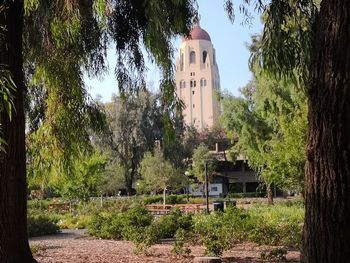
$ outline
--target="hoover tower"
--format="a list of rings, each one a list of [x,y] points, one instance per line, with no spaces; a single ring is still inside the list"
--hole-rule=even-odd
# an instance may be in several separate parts
[[[217,122],[220,114],[220,107],[217,99],[217,95],[220,90],[220,80],[218,66],[216,60],[215,50],[211,41],[210,35],[197,24],[192,29],[189,38],[184,38],[180,46],[177,60],[176,61],[176,73],[175,75],[177,96],[184,102],[185,106],[183,112],[185,123],[196,127],[199,131],[207,127],[210,128]]]

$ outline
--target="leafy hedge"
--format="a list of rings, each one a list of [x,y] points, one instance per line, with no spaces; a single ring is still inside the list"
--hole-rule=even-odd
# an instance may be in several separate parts
[[[125,212],[96,212],[92,215],[90,220],[88,224],[88,233],[94,236],[105,239],[124,239],[129,240],[130,234],[132,228],[139,229],[150,226],[154,219],[152,215],[143,207],[139,207],[141,206],[131,208]]]
[[[119,239],[130,240],[134,242],[138,251],[144,250],[162,238],[175,238],[175,242],[174,253],[187,253],[190,251],[185,245],[191,243],[203,244],[206,248],[205,254],[218,256],[237,243],[247,241],[268,245],[276,245],[300,248],[304,210],[302,205],[290,205],[280,204],[273,206],[261,205],[245,210],[234,207],[227,208],[225,212],[216,212],[209,214],[184,214],[178,210],[173,210],[170,215],[162,216],[157,220],[142,206],[134,207],[126,211],[112,212],[100,212],[93,214],[88,229],[90,234],[97,237],[109,239]]]
[[[27,220],[27,228],[28,236],[31,237],[46,235],[56,234],[58,232],[59,228],[57,224],[58,220],[58,218],[53,216],[50,216],[39,213],[40,214],[34,214],[32,213],[28,215]]]
[[[240,193],[228,193],[226,197],[227,198],[251,198],[262,197],[266,197],[266,192],[249,192],[243,193],[244,192]]]
[[[219,212],[208,215],[197,215],[193,217],[194,223],[194,233],[199,237],[198,241],[202,243],[206,248],[205,254],[209,255],[220,255],[226,250],[230,248],[235,244],[244,241],[256,242],[257,244],[286,246],[295,248],[299,248],[301,243],[303,221],[304,215],[304,211],[303,207],[293,206],[291,207],[282,204],[273,206],[261,205],[245,210],[240,209],[233,207],[228,208],[224,213]]]
[[[187,195],[181,194],[183,195],[170,195],[166,196],[166,203],[169,204],[179,204],[186,203],[186,201]],[[147,196],[143,197],[143,203],[145,204],[149,204],[162,203],[163,201],[163,195],[155,195],[153,196]]]
[[[162,238],[169,238],[174,237],[179,228],[185,231],[190,231],[192,227],[192,214],[185,215],[179,210],[172,211],[170,215],[164,216],[157,220],[142,206],[137,206],[126,211],[112,212],[97,212],[92,215],[88,225],[88,232],[90,235],[105,239],[117,239],[130,240],[135,244],[136,252],[145,252],[147,248],[154,244]]]

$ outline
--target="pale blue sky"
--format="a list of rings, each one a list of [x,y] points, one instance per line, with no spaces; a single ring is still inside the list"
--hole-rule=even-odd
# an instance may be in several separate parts
[[[246,84],[252,78],[248,68],[249,53],[246,47],[246,43],[250,43],[250,39],[251,35],[259,33],[262,29],[259,17],[256,13],[253,13],[254,18],[251,25],[242,25],[243,18],[237,8],[236,13],[236,19],[234,25],[230,22],[223,8],[223,1],[203,0],[198,0],[199,12],[201,17],[200,26],[209,33],[217,55],[217,60],[219,68],[221,81],[221,89],[229,91],[235,95],[238,95],[238,89]],[[112,93],[118,93],[118,88],[114,77],[115,57],[114,50],[109,50],[108,54],[109,72],[103,80],[93,79],[86,79],[86,83],[89,88],[89,93],[95,98],[97,94],[101,95],[104,102],[110,101]],[[159,76],[157,68],[153,64],[148,64],[149,70],[147,80],[156,90],[159,83]],[[179,47],[180,39],[177,39],[173,42],[176,49]],[[174,61],[177,55],[176,50]]]

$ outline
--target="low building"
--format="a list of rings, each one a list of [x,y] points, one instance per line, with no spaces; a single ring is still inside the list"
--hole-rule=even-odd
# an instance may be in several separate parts
[[[262,189],[262,184],[258,180],[256,172],[249,167],[248,163],[247,158],[243,156],[238,156],[236,162],[228,161],[226,157],[227,151],[219,151],[218,144],[215,151],[211,151],[213,157],[217,160],[217,164],[215,173],[212,180],[209,184],[209,196],[225,197],[230,193],[234,194],[241,193],[256,193],[258,194],[264,192],[264,189]],[[188,190],[191,194],[195,196],[199,196],[203,195],[204,189],[204,185],[198,185],[197,187],[189,186]]]

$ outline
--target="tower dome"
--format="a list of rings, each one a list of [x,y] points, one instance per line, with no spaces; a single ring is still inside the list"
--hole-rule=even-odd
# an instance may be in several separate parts
[[[185,40],[204,40],[211,41],[211,39],[208,33],[198,25],[195,25],[192,29],[190,33],[190,36],[185,38]]]

